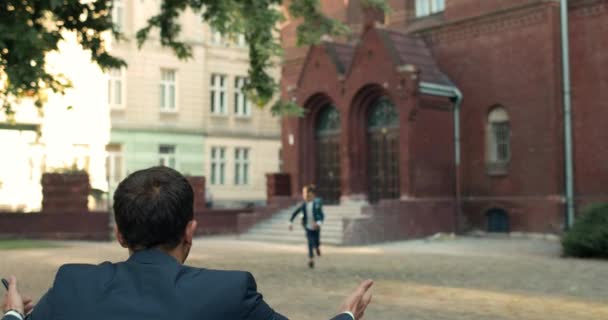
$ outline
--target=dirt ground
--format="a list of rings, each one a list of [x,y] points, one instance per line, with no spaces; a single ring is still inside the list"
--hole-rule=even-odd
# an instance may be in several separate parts
[[[197,239],[188,264],[209,268],[248,270],[257,278],[259,288],[271,306],[292,319],[311,320],[327,319],[335,314],[342,299],[364,278],[375,279],[374,300],[366,315],[366,319],[450,320],[467,319],[518,320],[523,319],[608,320],[608,262],[559,258],[559,243],[541,240],[486,239],[466,238],[436,241],[414,241],[366,247],[347,248],[325,247],[315,269],[310,271],[306,265],[306,245],[292,246],[240,241],[231,237]],[[26,249],[0,251],[0,271],[2,275],[15,274],[20,278],[22,291],[36,298],[40,297],[51,283],[57,268],[64,263],[99,263],[103,261],[122,261],[128,254],[115,243],[62,242],[60,248]]]

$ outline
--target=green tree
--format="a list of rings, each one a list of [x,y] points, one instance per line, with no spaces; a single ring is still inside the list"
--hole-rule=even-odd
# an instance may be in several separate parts
[[[125,39],[111,19],[112,0],[3,0],[0,4],[0,101],[6,114],[13,114],[13,104],[23,97],[32,97],[38,107],[42,106],[49,91],[63,93],[70,85],[70,80],[60,74],[49,74],[45,68],[45,57],[47,53],[56,50],[64,32],[74,32],[83,48],[90,50],[92,60],[104,70],[126,66],[125,61],[110,54],[106,49],[103,34],[110,31],[118,41]],[[318,0],[164,0],[159,14],[150,18],[146,27],[137,32],[136,39],[140,47],[146,42],[150,34],[158,32],[158,39],[163,46],[171,48],[179,59],[188,59],[192,57],[192,49],[189,44],[179,40],[181,28],[178,19],[185,10],[190,9],[197,13],[216,30],[229,37],[243,34],[249,46],[249,83],[245,88],[248,95],[258,106],[264,106],[278,93],[279,85],[269,74],[270,69],[281,54],[277,25],[285,19],[280,9],[286,6],[291,16],[302,21],[297,30],[297,45],[310,45],[319,42],[323,35],[343,35],[350,32],[345,25],[323,14]],[[292,102],[279,102],[272,107],[274,114],[296,114],[301,111]],[[367,4],[385,9],[384,0],[366,0]]]

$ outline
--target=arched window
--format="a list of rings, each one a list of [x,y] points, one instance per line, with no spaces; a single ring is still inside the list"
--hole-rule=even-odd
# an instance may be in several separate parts
[[[316,134],[321,135],[334,134],[340,131],[340,115],[336,107],[332,105],[327,105],[319,112],[316,128]]]
[[[488,114],[487,135],[487,151],[486,149],[488,168],[490,173],[505,173],[506,169],[511,157],[510,137],[511,137],[509,117],[505,109],[501,107],[496,107]]]

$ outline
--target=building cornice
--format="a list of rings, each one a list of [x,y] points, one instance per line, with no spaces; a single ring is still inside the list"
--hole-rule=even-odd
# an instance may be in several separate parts
[[[223,131],[211,130],[213,131],[208,130],[191,128],[169,128],[147,127],[126,127],[114,126],[111,130],[116,132],[135,133],[164,134],[196,135],[203,137],[214,138],[236,138],[241,139],[264,140],[279,140],[281,137],[280,133],[267,133],[237,132],[222,130]]]

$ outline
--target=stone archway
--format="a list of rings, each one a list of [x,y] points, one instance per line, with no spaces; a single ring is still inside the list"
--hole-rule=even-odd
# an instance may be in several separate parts
[[[299,136],[301,140],[299,147],[298,170],[297,174],[298,180],[295,186],[296,190],[308,184],[316,184],[319,195],[325,202],[338,203],[342,192],[341,182],[340,131],[340,114],[332,99],[327,94],[320,92],[309,96],[304,105],[306,116],[298,120],[299,126]]]
[[[336,107],[330,103],[321,108],[316,117],[315,132],[315,142],[316,170],[315,174],[318,193],[325,203],[334,204],[339,203],[341,194],[340,145],[340,114]]]
[[[382,199],[392,199],[399,198],[400,194],[399,148],[399,116],[393,102],[387,96],[382,96],[375,101],[369,108],[367,119],[368,162],[369,200],[372,204]]]
[[[349,139],[353,144],[352,148],[353,152],[352,172],[356,173],[353,183],[353,189],[365,194],[368,201],[373,203],[383,199],[390,199],[399,198],[401,193],[400,154],[400,137],[401,133],[399,128],[400,116],[391,94],[382,86],[377,84],[370,84],[361,88],[353,99],[349,116]]]

